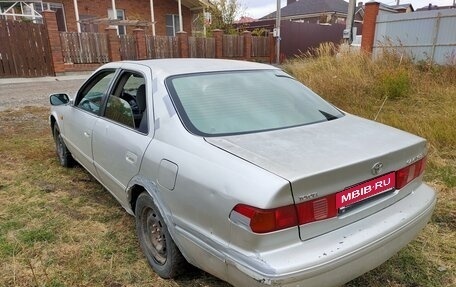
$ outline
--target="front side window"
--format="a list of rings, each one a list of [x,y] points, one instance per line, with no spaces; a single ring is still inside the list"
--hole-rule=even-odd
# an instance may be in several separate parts
[[[100,109],[102,105],[102,100],[107,92],[110,83],[115,73],[115,70],[106,70],[108,71],[103,71],[97,74],[91,81],[86,84],[78,95],[75,102],[75,106],[92,113],[98,114]]]
[[[132,109],[129,103],[122,99],[117,97],[111,96],[107,102],[106,108],[105,117],[110,119],[114,121],[129,127],[134,128],[134,118]]]
[[[256,71],[235,71],[212,73],[190,74],[171,77],[166,80],[173,101],[184,124],[192,133],[204,136],[230,135],[286,128],[336,119],[344,115],[303,85],[280,70],[258,70]]]

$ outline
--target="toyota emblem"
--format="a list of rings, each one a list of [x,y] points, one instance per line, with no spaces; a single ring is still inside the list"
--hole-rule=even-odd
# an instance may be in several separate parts
[[[377,175],[381,173],[383,167],[383,163],[381,162],[377,162],[379,163],[375,163],[371,170],[373,175]]]

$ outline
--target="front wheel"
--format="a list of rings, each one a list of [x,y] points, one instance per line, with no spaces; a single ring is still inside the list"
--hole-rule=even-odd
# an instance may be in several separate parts
[[[167,226],[153,200],[147,193],[141,193],[136,202],[135,216],[136,222],[136,229],[141,248],[148,262],[154,271],[161,277],[166,279],[175,277],[182,272],[186,262],[170,235]]]
[[[67,148],[61,136],[59,128],[57,124],[55,124],[53,130],[54,141],[55,143],[57,155],[60,163],[63,167],[72,167],[74,164],[74,160],[71,154]]]

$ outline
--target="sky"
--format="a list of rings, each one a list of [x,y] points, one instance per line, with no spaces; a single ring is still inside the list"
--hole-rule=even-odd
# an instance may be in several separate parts
[[[276,10],[277,0],[238,0],[242,8],[243,6],[245,16],[256,18],[260,18]],[[453,0],[400,0],[400,4],[407,4],[409,3],[413,5],[414,9],[420,8],[426,6],[430,3],[434,5],[443,6],[453,5]],[[395,5],[396,0],[381,0],[377,2],[391,5]],[[281,0],[282,4],[282,7],[286,5],[287,0]],[[370,2],[367,0],[365,0],[361,2]],[[300,1],[306,1],[302,0]],[[359,2],[359,0],[356,1]]]

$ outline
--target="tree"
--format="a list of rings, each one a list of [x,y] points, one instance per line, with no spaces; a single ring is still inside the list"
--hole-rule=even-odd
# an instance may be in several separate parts
[[[210,21],[207,27],[210,30],[219,29],[223,30],[227,34],[233,34],[237,32],[237,31],[234,25],[236,18],[240,17],[243,12],[243,8],[242,7],[237,0],[209,0],[212,5],[208,10],[210,14]]]

